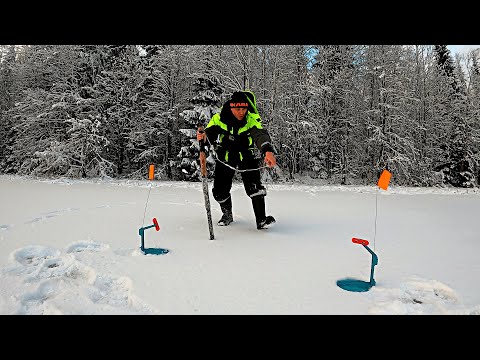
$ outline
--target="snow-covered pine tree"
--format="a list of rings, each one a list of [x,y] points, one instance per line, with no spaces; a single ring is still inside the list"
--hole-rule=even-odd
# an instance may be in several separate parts
[[[204,52],[203,60],[204,70],[199,73],[195,73],[191,75],[195,79],[193,83],[193,96],[190,100],[192,108],[183,110],[179,115],[184,119],[186,126],[180,130],[185,136],[184,144],[177,156],[180,160],[179,166],[183,174],[183,179],[191,181],[200,181],[199,144],[196,138],[196,131],[199,125],[206,126],[213,114],[217,112],[222,102],[222,96],[224,89],[217,77],[214,74],[211,59],[213,55],[212,47],[207,46]],[[207,163],[207,169],[208,175],[212,175],[215,163],[214,159],[210,155],[206,147]]]
[[[471,110],[472,130],[473,148],[475,168],[475,172],[477,180],[477,185],[480,185],[480,50],[478,49],[470,53],[471,65],[471,72],[467,95],[469,98],[469,102]]]
[[[444,97],[445,103],[446,115],[451,119],[451,123],[441,148],[444,153],[444,162],[435,168],[443,174],[444,183],[457,187],[473,187],[475,182],[475,177],[473,173],[473,162],[472,141],[469,123],[466,118],[467,114],[467,100],[465,92],[466,87],[461,84],[457,74],[462,73],[462,69],[455,68],[455,64],[446,45],[435,45],[435,50],[438,72],[447,85],[444,89],[446,97]]]
[[[15,77],[14,70],[16,53],[14,44],[9,46],[0,46],[0,171],[4,170],[7,166],[7,158],[9,153],[9,149],[13,142],[14,137],[13,124],[11,117],[6,112],[14,106],[14,87]],[[11,168],[8,172],[12,172]]]

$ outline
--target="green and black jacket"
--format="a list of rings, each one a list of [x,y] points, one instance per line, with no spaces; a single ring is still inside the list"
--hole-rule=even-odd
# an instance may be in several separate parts
[[[205,129],[209,144],[216,145],[218,159],[232,165],[238,165],[244,162],[250,163],[255,156],[255,145],[261,152],[263,157],[267,151],[275,152],[270,136],[267,130],[262,126],[261,119],[254,106],[250,107],[244,119],[240,121],[235,118],[230,110],[229,101],[227,101],[219,113],[214,114]]]

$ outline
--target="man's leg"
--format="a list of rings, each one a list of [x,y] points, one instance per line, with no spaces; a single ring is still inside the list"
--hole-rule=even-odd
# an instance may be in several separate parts
[[[232,186],[232,182],[235,171],[232,169],[219,162],[216,163],[212,193],[214,198],[219,204],[221,208],[223,214],[221,218],[217,224],[221,226],[226,226],[230,224],[233,220],[232,203],[230,191]]]
[[[275,222],[275,219],[271,216],[266,216],[265,205],[265,201],[266,191],[265,187],[261,183],[260,174],[260,170],[252,170],[252,171],[241,172],[242,179],[246,193],[252,200],[252,204],[255,216],[256,221],[257,229],[262,229]]]

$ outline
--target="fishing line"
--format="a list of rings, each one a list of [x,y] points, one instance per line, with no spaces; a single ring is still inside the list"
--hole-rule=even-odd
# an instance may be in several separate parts
[[[375,215],[374,230],[373,247],[375,252],[375,241],[376,237],[377,219],[377,210],[378,204],[377,206],[378,200],[378,188],[376,189],[375,200]]]
[[[145,205],[145,207],[142,223],[141,225],[143,226],[144,225],[144,221],[146,213],[147,206],[150,194],[151,188],[151,183],[150,185],[147,198]]]
[[[256,168],[250,169],[238,169],[220,160],[217,155],[210,141],[207,136],[207,140],[210,145],[209,148],[211,150],[212,154],[215,159],[216,160],[226,166],[237,172],[243,172],[260,170],[264,168],[268,168],[268,166],[267,165]]]
[[[374,236],[374,250],[375,248],[375,241],[376,235],[377,219],[378,196],[379,188],[380,188],[386,191],[388,188],[389,183],[392,175],[391,172],[386,169],[384,169],[381,174],[377,182],[377,189],[375,197],[375,215]]]
[[[146,214],[146,211],[150,194],[152,185],[152,182],[150,182],[150,184],[146,202],[145,205],[144,213],[142,222],[141,227],[142,225],[143,227]],[[154,164],[150,164],[149,167],[149,180],[152,181],[154,177]]]

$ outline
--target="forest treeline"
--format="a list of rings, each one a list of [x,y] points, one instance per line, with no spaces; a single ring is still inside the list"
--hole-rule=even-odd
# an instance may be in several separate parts
[[[157,179],[199,181],[198,146],[195,136],[197,125],[205,125],[233,91],[249,89],[256,94],[258,111],[274,142],[283,182],[302,177],[321,179],[330,184],[374,184],[385,167],[393,173],[392,182],[404,186],[435,186],[478,187],[480,182],[480,54],[478,50],[452,56],[446,45],[88,45],[0,45],[0,173],[49,177],[93,178],[98,177],[145,179],[149,164],[155,164]],[[266,170],[273,181],[280,180],[279,174]],[[210,175],[215,161],[209,156]]]

